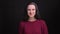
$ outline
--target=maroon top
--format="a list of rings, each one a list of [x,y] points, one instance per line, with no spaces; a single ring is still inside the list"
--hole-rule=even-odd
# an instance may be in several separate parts
[[[32,22],[28,21],[24,21],[20,22],[19,27],[19,34],[48,34],[48,31],[47,26],[44,20],[37,20]]]

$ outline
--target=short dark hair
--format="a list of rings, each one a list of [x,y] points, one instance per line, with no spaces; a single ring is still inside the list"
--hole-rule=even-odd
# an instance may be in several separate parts
[[[27,13],[27,9],[28,5],[34,5],[36,8],[36,13],[35,18],[37,19],[41,19],[41,16],[40,16],[38,7],[36,3],[34,2],[30,2],[30,4],[29,2],[25,8],[24,15],[24,19],[22,20],[27,21],[29,17],[28,17]]]

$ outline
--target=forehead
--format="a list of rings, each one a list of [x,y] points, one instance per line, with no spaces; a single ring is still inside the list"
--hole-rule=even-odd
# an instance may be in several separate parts
[[[27,9],[35,9],[35,5],[28,5]]]

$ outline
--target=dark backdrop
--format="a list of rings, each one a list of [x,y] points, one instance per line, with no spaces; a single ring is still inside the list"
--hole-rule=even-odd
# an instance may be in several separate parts
[[[42,19],[44,19],[45,20],[48,27],[49,34],[57,34],[58,32],[57,30],[58,30],[58,26],[60,26],[58,24],[59,23],[59,20],[58,19],[59,19],[59,12],[60,10],[59,10],[59,7],[60,5],[59,5],[59,0],[2,0],[0,1],[2,3],[0,4],[0,34],[18,34],[18,25],[20,21],[23,19],[23,14],[24,14],[24,8],[26,6],[27,3],[31,1],[33,1],[36,2],[39,8],[39,9]],[[58,26],[57,26],[58,25]]]

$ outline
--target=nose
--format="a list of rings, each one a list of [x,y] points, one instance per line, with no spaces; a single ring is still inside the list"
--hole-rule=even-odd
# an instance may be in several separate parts
[[[32,12],[32,9],[29,11]]]
[[[30,10],[30,14],[32,14],[32,10]]]
[[[31,8],[30,13],[32,13],[32,9]]]

